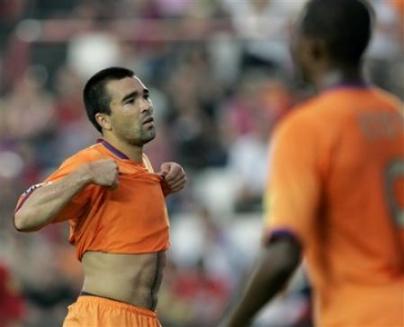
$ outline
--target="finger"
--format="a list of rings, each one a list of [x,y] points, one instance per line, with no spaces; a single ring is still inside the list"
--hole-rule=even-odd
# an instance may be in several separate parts
[[[163,163],[160,168],[160,170],[157,174],[162,177],[166,178],[169,173],[171,169],[170,165],[166,163]]]
[[[161,165],[161,170],[165,172],[171,179],[171,176],[178,174],[178,173],[182,168],[181,166],[174,162],[166,162]]]
[[[172,166],[170,170],[167,174],[166,177],[167,180],[175,180],[180,177],[184,176],[185,174],[183,170],[180,166],[176,165],[174,166]]]
[[[168,185],[170,190],[176,192],[174,191],[178,191],[182,189],[183,189],[186,183],[185,179],[180,181],[176,182],[178,183],[170,184]]]
[[[166,172],[162,171],[160,171],[156,173],[158,174],[156,175],[160,176],[160,177],[165,179],[166,177]]]
[[[170,179],[167,177],[166,176],[165,180],[169,185],[173,185],[177,183],[182,181],[186,181],[186,176],[181,174],[175,177]]]
[[[160,168],[160,172],[165,175],[168,174],[171,169],[171,164],[169,163],[164,163],[162,164],[161,164]]]
[[[174,183],[168,185],[172,186],[170,187],[174,187],[178,185],[184,185],[186,183],[186,179],[184,177],[183,179],[178,180]]]
[[[184,188],[182,187],[177,187],[173,189],[170,188],[169,191],[169,193],[176,193],[182,190]]]

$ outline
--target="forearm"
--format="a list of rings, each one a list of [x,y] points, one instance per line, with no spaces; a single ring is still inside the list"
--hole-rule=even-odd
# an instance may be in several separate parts
[[[51,222],[55,217],[71,199],[85,187],[90,181],[89,176],[82,171],[78,170],[50,184],[41,187],[34,191],[18,210],[15,215],[15,227],[21,231],[32,231],[37,230]]]
[[[231,316],[231,318],[226,326],[229,327],[243,327],[248,326],[252,319],[260,309],[276,295],[285,285],[290,275],[277,271],[272,271],[268,272],[264,267],[259,267],[255,272],[248,284],[244,294],[242,296],[242,301],[237,306]]]
[[[285,244],[282,240],[278,243],[271,246],[271,249],[265,249],[248,283],[245,291],[241,296],[241,300],[231,313],[228,321],[225,326],[230,327],[247,327],[252,319],[260,309],[284,288],[291,275],[298,265],[301,253],[297,250],[290,251],[289,247],[295,245]]]

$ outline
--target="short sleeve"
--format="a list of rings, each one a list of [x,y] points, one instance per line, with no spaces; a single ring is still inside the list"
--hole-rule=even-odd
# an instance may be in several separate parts
[[[85,210],[88,203],[90,199],[92,187],[90,185],[85,188],[72,198],[70,202],[62,209],[52,221],[53,223],[79,218]],[[66,161],[55,171],[47,178],[41,183],[36,184],[28,188],[20,197],[17,204],[16,211],[18,211],[24,203],[35,190],[55,182],[64,177],[68,175],[78,168],[80,164],[85,162],[82,160],[74,160],[71,158]]]
[[[90,200],[91,194],[94,187],[93,185],[89,185],[82,190],[72,198],[72,199],[58,214],[53,221],[54,223],[72,219],[76,219],[80,217],[85,211]],[[46,181],[51,183],[61,178],[66,176],[71,173],[79,167],[84,161],[75,160],[65,162],[61,167],[48,177]]]
[[[312,232],[321,190],[320,174],[317,168],[318,143],[315,129],[307,118],[293,116],[291,120],[287,118],[276,131],[274,135],[269,156],[269,167],[266,191],[264,198],[265,216],[264,220],[265,230],[264,238],[268,240],[278,235],[291,235],[297,238],[303,245]]]

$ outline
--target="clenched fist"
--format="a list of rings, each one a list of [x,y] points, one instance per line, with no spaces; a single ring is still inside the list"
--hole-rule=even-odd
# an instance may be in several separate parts
[[[163,179],[163,191],[165,195],[172,193],[177,192],[183,189],[186,183],[187,178],[184,169],[178,164],[174,162],[167,162],[162,164],[158,173]]]
[[[89,179],[90,182],[101,186],[106,186],[114,188],[118,185],[118,178],[119,172],[117,163],[112,159],[103,159],[89,162],[85,164],[80,168]]]

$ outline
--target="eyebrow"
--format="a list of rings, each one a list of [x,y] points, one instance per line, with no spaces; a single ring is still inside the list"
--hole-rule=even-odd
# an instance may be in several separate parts
[[[121,101],[123,103],[129,99],[134,98],[138,96],[139,96],[139,92],[138,91],[134,91],[124,96]],[[145,88],[144,90],[143,88],[143,95],[149,95],[149,90]]]
[[[127,100],[131,98],[137,97],[139,93],[138,91],[134,91],[124,96],[121,101],[123,103]]]

